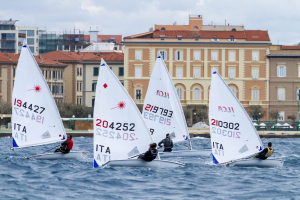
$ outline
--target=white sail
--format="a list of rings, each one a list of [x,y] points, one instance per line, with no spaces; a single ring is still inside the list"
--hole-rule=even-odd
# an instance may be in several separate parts
[[[25,41],[24,41],[16,72],[12,100],[12,128],[13,148],[17,148],[33,146],[57,142],[65,140],[66,136],[59,112],[48,85],[45,80],[37,63]]]
[[[226,163],[247,157],[259,152],[263,147],[261,140],[248,115],[239,101],[218,73],[214,68],[212,75],[209,105],[209,111],[210,129],[212,153],[214,163],[217,164]]]
[[[144,121],[143,120],[137,107],[125,89],[104,61],[102,59],[100,69],[96,90],[96,94],[94,112],[94,167],[98,167],[110,160],[119,160],[126,159],[135,155],[143,153],[147,151],[151,142],[152,144],[152,139]]]
[[[151,134],[154,141],[158,143],[165,138],[168,132],[171,136],[173,142],[180,142],[189,139],[189,133],[187,127],[186,120],[183,112],[182,107],[174,86],[171,78],[163,60],[159,54],[156,60],[153,71],[151,75],[150,81],[144,103],[142,115],[149,129]]]

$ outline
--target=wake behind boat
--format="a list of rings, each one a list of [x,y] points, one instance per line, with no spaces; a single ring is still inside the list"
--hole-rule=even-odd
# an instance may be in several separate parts
[[[176,143],[185,141],[189,141],[189,149],[184,151],[162,152],[159,153],[162,158],[170,157],[174,157],[205,156],[209,156],[211,153],[211,149],[194,150],[193,151],[185,117],[183,112],[182,107],[171,78],[163,60],[159,52],[155,63],[151,76],[143,107],[143,111],[142,115],[150,131],[154,141],[158,143],[169,133],[173,142]]]
[[[148,150],[149,144],[153,143],[152,138],[140,113],[137,107],[123,86],[107,65],[102,58],[96,90],[96,94],[94,112],[94,168],[105,165],[131,167],[177,167],[185,165],[177,162],[163,161],[157,155],[157,159],[150,162],[147,162],[141,159],[137,159],[137,156]]]
[[[209,112],[210,128],[213,162],[216,164],[225,164],[231,166],[256,167],[282,167],[284,162],[282,159],[268,159],[264,160],[252,158],[263,149],[263,145],[259,136],[252,122],[247,113],[236,97],[215,69],[213,69],[211,83],[209,107]]]
[[[37,63],[25,41],[24,40],[21,52],[16,71],[12,100],[12,149],[29,147],[55,143],[65,141],[67,137],[65,131],[59,112],[48,85]],[[39,158],[63,159],[68,158],[75,158],[78,153],[69,152],[72,153],[68,156],[61,153],[48,153],[48,155],[38,155]]]

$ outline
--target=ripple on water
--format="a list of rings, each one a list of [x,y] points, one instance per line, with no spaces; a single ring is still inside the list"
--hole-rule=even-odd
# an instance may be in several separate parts
[[[172,158],[168,160],[183,161],[187,167],[166,169],[108,167],[93,169],[93,138],[74,138],[74,150],[83,150],[89,152],[85,157],[79,160],[63,161],[56,160],[52,161],[42,160],[26,160],[17,156],[10,150],[11,138],[0,138],[1,151],[0,158],[0,199],[64,199],[68,198],[85,199],[204,199],[256,199],[260,198],[269,199],[283,199],[300,198],[299,191],[300,182],[299,155],[298,148],[300,140],[296,139],[263,139],[263,143],[272,142],[276,152],[275,157],[284,157],[285,163],[283,168],[266,169],[262,168],[247,168],[216,166],[212,163],[211,157],[207,158]],[[33,155],[46,150],[52,145],[15,150],[20,156]],[[210,148],[210,140],[205,138],[198,138],[192,141],[194,149]],[[186,149],[185,144],[175,144],[175,149]]]

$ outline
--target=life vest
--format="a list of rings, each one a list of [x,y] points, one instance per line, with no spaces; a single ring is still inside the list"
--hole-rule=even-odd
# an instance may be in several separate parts
[[[267,158],[271,156],[273,152],[273,149],[268,148],[267,147],[268,151],[265,156]]]
[[[69,150],[71,150],[73,146],[73,141],[69,139],[67,139],[69,143],[66,149]]]
[[[150,149],[151,155],[151,159],[153,160],[157,157],[158,151],[155,149]]]

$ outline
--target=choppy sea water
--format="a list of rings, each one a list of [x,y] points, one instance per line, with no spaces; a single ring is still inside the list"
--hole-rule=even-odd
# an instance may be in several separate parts
[[[19,158],[11,149],[11,138],[0,138],[0,199],[123,199],[300,199],[299,145],[300,139],[262,139],[265,146],[270,140],[276,152],[273,156],[286,159],[283,168],[250,168],[217,166],[213,165],[211,157],[205,158],[194,157],[169,159],[183,162],[187,165],[182,168],[127,168],[117,167],[93,168],[93,138],[73,138],[74,144],[74,150],[81,150],[88,151],[86,157],[80,160],[58,160],[50,161]],[[38,154],[55,145],[42,146],[15,150],[21,156]],[[192,141],[193,149],[210,148],[210,139],[198,138]],[[175,145],[175,150],[186,149],[185,143]]]

